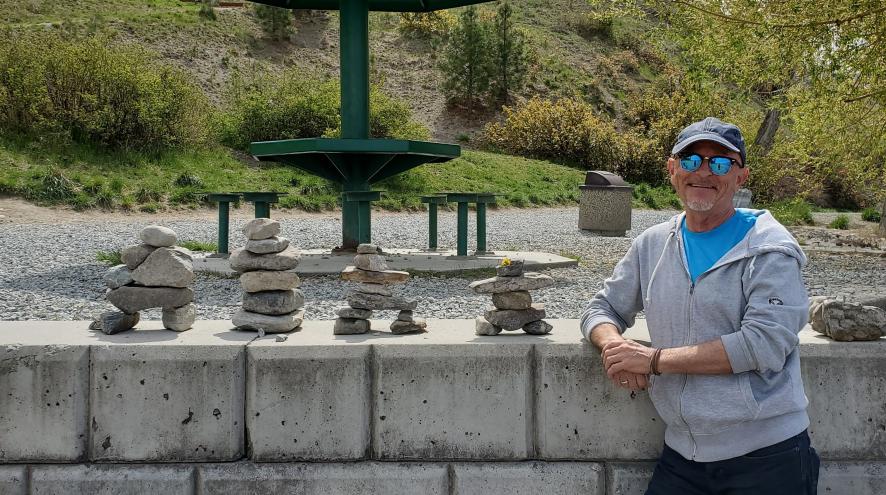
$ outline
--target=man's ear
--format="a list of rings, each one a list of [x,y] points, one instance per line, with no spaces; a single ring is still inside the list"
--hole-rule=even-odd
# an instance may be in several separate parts
[[[744,185],[747,181],[749,177],[749,171],[748,167],[744,167],[739,169],[739,173],[737,177],[737,185],[740,187]]]
[[[667,161],[667,169],[669,177],[673,177],[675,173],[675,169],[677,165],[677,160],[673,157],[669,157]]]

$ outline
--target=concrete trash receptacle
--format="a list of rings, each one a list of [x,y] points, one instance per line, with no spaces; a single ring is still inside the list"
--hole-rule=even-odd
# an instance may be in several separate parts
[[[631,211],[632,191],[633,187],[616,174],[604,171],[587,171],[585,184],[579,186],[581,191],[578,227],[582,230],[587,230],[607,236],[623,236],[631,227]]]

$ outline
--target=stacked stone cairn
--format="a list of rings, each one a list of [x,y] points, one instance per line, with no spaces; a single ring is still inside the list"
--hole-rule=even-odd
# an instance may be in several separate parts
[[[809,314],[809,320],[813,330],[838,341],[867,341],[876,340],[886,335],[886,298],[873,299],[868,301],[848,302],[825,296],[810,297]]]
[[[281,230],[280,222],[265,218],[257,218],[247,223],[241,230],[248,239],[245,247],[233,251],[229,259],[231,268],[240,273],[240,282],[243,289],[242,307],[232,318],[233,324],[239,329],[257,331],[261,334],[266,333],[285,333],[299,328],[304,318],[304,294],[298,288],[300,280],[297,274],[290,271],[298,265],[300,258],[300,251],[290,245],[290,239],[278,236]]]
[[[417,306],[417,301],[412,301],[395,295],[388,285],[405,283],[409,278],[409,272],[389,270],[381,251],[377,246],[370,244],[360,244],[357,249],[357,254],[354,259],[354,265],[346,267],[340,276],[347,281],[357,282],[356,289],[347,296],[348,306],[337,309],[338,318],[334,326],[334,335],[364,334],[370,330],[370,319],[373,310],[400,310],[397,319],[391,324],[390,329],[394,334],[402,334],[424,332],[427,326],[425,319],[414,317],[413,312]]]
[[[475,334],[489,336],[498,334],[503,330],[514,331],[522,328],[524,332],[534,335],[543,335],[552,331],[552,326],[543,320],[546,315],[543,303],[532,303],[531,290],[546,288],[554,284],[554,280],[549,276],[533,272],[523,272],[524,260],[511,260],[506,257],[496,269],[496,277],[473,282],[469,286],[475,293],[484,294],[491,293],[494,307],[489,309],[484,316],[477,316],[475,323]]]
[[[176,331],[184,331],[192,328],[196,315],[196,309],[193,303],[194,293],[191,287],[195,279],[190,252],[184,248],[175,246],[177,237],[174,231],[165,227],[153,225],[144,228],[140,233],[141,244],[127,246],[120,251],[123,264],[112,267],[103,278],[109,290],[105,298],[120,310],[104,313],[93,322],[90,328],[109,334],[115,334],[131,329],[139,322],[139,310],[158,307],[162,308],[162,323],[165,328]]]

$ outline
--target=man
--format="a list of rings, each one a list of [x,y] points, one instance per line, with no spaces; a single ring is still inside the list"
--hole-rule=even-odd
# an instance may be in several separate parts
[[[797,334],[807,321],[808,300],[800,270],[807,260],[792,235],[766,211],[733,208],[733,193],[747,181],[746,148],[739,128],[711,117],[687,126],[679,135],[667,163],[670,180],[686,211],[640,234],[581,316],[581,329],[586,338],[601,350],[606,373],[617,386],[633,390],[646,389],[666,425],[665,444],[646,493],[651,494],[816,494],[819,458],[809,443],[807,405],[800,370]],[[645,311],[652,347],[645,346],[621,337],[640,310]]]

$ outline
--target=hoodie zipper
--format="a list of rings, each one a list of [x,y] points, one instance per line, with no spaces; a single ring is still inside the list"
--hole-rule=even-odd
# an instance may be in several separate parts
[[[688,334],[686,345],[691,345],[692,328],[691,323],[691,311],[694,292],[695,282],[693,282],[686,262],[682,236],[675,232],[677,237],[679,246],[680,260],[686,274],[690,283],[689,294],[689,300],[687,306],[687,313],[686,318]],[[683,384],[681,390],[679,401],[680,416],[687,428],[692,448],[691,460],[695,460],[697,452],[697,444],[691,431],[691,428],[683,413],[683,397],[688,380],[688,375],[684,374]],[[680,229],[678,224],[677,229]]]

